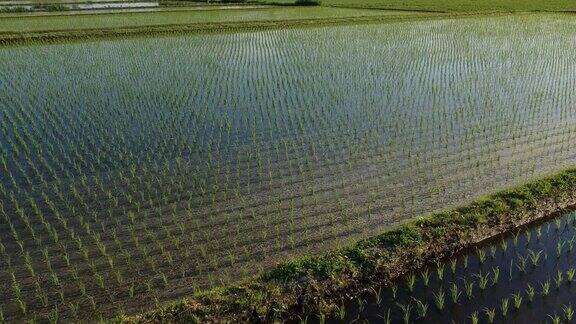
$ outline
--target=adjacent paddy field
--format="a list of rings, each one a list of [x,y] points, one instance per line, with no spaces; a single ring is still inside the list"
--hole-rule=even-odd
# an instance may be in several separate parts
[[[0,301],[1,320],[12,321],[27,319],[94,319],[135,312],[205,289],[244,279],[295,255],[320,253],[345,243],[378,233],[416,216],[459,205],[476,197],[575,164],[576,51],[576,23],[570,15],[509,15],[508,16],[203,35],[82,42],[70,44],[33,44],[0,48],[0,286],[6,295]]]
[[[272,8],[224,10],[220,9],[208,10],[181,10],[127,13],[113,13],[82,15],[25,16],[10,14],[0,19],[0,37],[4,34],[28,33],[32,32],[67,31],[92,29],[130,28],[146,26],[168,26],[192,24],[248,22],[271,21],[280,21],[316,19],[327,19],[361,17],[412,15],[414,13],[403,11],[390,11],[321,7],[276,7]]]

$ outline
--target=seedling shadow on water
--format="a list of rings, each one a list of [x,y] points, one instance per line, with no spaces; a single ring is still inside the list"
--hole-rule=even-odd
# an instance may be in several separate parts
[[[464,252],[449,260],[444,260],[398,280],[393,286],[370,287],[366,293],[353,300],[344,302],[339,313],[325,320],[331,323],[348,322],[392,323],[423,322],[432,323],[527,323],[531,322],[568,323],[576,319],[573,313],[576,306],[576,267],[574,263],[576,239],[576,212],[566,212],[560,216],[501,237],[490,240],[482,245]],[[308,320],[315,323],[321,322],[319,315],[309,315]]]

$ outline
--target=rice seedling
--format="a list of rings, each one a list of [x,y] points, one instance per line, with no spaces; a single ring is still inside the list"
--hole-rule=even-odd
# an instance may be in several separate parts
[[[496,314],[496,309],[483,308],[487,318],[487,322],[490,323],[494,323],[495,318]]]
[[[553,324],[561,324],[561,317],[559,315],[555,314],[553,315],[548,315],[548,316],[551,320]]]
[[[526,289],[526,293],[528,297],[528,300],[531,304],[533,301],[536,293],[534,287],[529,284],[528,284]]]
[[[369,289],[374,297],[376,305],[378,305],[379,306],[382,302],[382,298],[381,289],[383,288],[379,287],[376,290],[374,287],[370,287],[370,289]]]
[[[458,288],[458,287],[455,283],[451,283],[453,284],[450,287],[450,293],[451,299],[453,304],[458,304],[458,301],[462,293]]]
[[[535,252],[529,249],[528,250],[528,256],[531,262],[533,267],[537,267],[539,263],[543,250],[539,250],[538,252]]]
[[[414,289],[414,287],[416,280],[416,275],[412,273],[413,274],[408,275],[406,279],[406,284],[410,292],[412,293]]]
[[[482,249],[478,249],[477,252],[477,254],[479,262],[481,265],[484,264],[484,263],[486,259],[486,252]]]
[[[456,271],[457,261],[456,259],[452,259],[450,262],[451,273],[454,274],[455,274]]]
[[[435,304],[438,311],[443,311],[445,304],[445,296],[444,292],[442,288],[439,288],[438,291],[433,293],[435,301]]]
[[[561,255],[566,242],[562,240],[558,242],[557,241],[556,250],[556,254],[557,258],[560,258]]]
[[[364,310],[366,305],[366,301],[364,300],[360,297],[358,297],[357,300],[357,308],[359,313],[362,313]]]
[[[519,270],[523,273],[526,273],[527,261],[528,257],[524,257],[520,255],[517,256],[517,261],[516,265],[518,269]]]
[[[470,300],[473,296],[473,292],[474,282],[472,281],[468,281],[465,279],[463,279],[464,289],[467,299]]]
[[[548,296],[550,291],[550,281],[548,280],[544,281],[546,282],[541,283],[541,295],[544,297]]]
[[[489,276],[490,274],[489,272],[483,275],[481,270],[480,272],[474,275],[478,280],[478,284],[481,290],[485,290],[489,280]]]
[[[407,305],[399,304],[401,303],[396,303],[397,306],[401,309],[403,322],[406,324],[409,324],[412,310],[412,305],[410,301]]]
[[[576,273],[576,269],[575,268],[571,268],[566,271],[566,279],[569,284],[570,284],[574,281],[574,277]]]
[[[497,246],[494,245],[490,247],[490,255],[491,259],[495,259],[497,250]]]
[[[378,314],[377,316],[381,318],[385,324],[389,324],[392,323],[392,319],[391,317],[390,310],[389,308],[386,312],[386,315],[382,315]],[[343,319],[344,318],[340,319],[343,320]]]
[[[391,289],[393,299],[395,300],[397,295],[398,287],[395,283],[392,283],[390,287]]]
[[[518,240],[520,235],[520,231],[519,231],[515,233],[513,237],[513,244],[515,248],[516,248],[518,244]]]
[[[429,270],[427,269],[425,269],[425,270],[421,272],[421,277],[423,281],[424,286],[427,287],[429,286],[430,274]]]
[[[558,270],[556,277],[555,276],[554,280],[556,284],[556,288],[559,290],[564,280],[563,273],[562,271]]]
[[[514,307],[518,311],[521,306],[523,299],[523,295],[522,297],[521,293],[515,293],[517,294],[512,294],[512,298]]]
[[[568,322],[572,321],[575,312],[571,304],[567,305],[563,305],[562,309],[564,313],[564,317]]]
[[[438,280],[441,281],[443,280],[444,276],[444,264],[437,262],[436,271]]]
[[[493,267],[492,270],[493,275],[492,278],[492,285],[496,285],[498,283],[500,275],[500,269],[497,265],[496,267]]]
[[[479,322],[479,315],[477,311],[473,312],[470,316],[471,322],[473,324],[478,324]]]
[[[416,304],[416,310],[418,315],[421,319],[425,318],[428,310],[428,303],[426,303],[422,301],[415,298],[413,298]]]
[[[501,301],[501,313],[503,317],[507,317],[509,306],[509,299],[507,298],[503,298]]]
[[[502,239],[500,245],[503,252],[504,254],[507,250],[508,246],[508,242],[506,240]]]

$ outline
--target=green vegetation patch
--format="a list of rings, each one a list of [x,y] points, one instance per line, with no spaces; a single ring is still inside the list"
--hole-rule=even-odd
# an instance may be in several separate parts
[[[79,30],[88,29],[130,28],[144,26],[161,26],[195,24],[245,22],[294,20],[307,19],[325,19],[351,17],[362,17],[396,15],[413,15],[409,12],[393,12],[356,9],[317,7],[281,7],[277,8],[254,9],[187,11],[169,11],[83,15],[64,15],[43,17],[39,16],[16,17],[12,18],[7,17],[0,19],[0,33],[21,33],[43,31]]]
[[[572,11],[576,10],[576,2],[568,0],[554,0],[550,1],[528,0],[429,0],[333,0],[324,0],[323,5],[350,7],[359,8],[373,8],[403,10],[436,11],[445,12],[516,12],[539,11]]]

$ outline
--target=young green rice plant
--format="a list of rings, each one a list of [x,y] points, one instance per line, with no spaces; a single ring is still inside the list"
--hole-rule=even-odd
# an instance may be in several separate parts
[[[406,284],[410,292],[412,293],[414,289],[414,287],[416,280],[416,275],[412,273],[413,274],[408,275],[406,279]]]
[[[523,273],[527,272],[526,271],[527,263],[527,257],[524,257],[520,255],[518,255],[517,258],[517,264],[516,264],[518,269]]]
[[[404,324],[409,324],[412,310],[412,305],[410,301],[407,305],[399,304],[401,303],[396,303],[397,306],[401,309],[402,315],[403,320]]]
[[[528,249],[528,256],[531,262],[533,267],[537,267],[539,264],[541,256],[543,252],[543,250],[537,251],[539,252],[535,252],[532,250]]]
[[[519,231],[515,233],[513,237],[513,243],[514,247],[517,247],[518,241],[520,235],[520,231]]]
[[[445,306],[445,295],[443,291],[442,287],[440,287],[437,293],[433,293],[435,301],[436,309],[437,307],[438,311],[443,311],[443,310]]]
[[[429,270],[427,269],[421,272],[421,277],[423,281],[424,286],[427,287],[429,286],[430,274]]]
[[[574,310],[571,304],[567,305],[563,305],[562,309],[564,313],[564,318],[565,318],[567,322],[571,322],[574,316],[575,311]]]
[[[380,306],[382,301],[381,287],[378,287],[376,290],[374,287],[370,287],[370,290],[373,296],[374,296],[375,302],[378,306]]]
[[[570,284],[574,281],[574,277],[576,274],[576,270],[575,268],[571,268],[566,271],[566,279],[569,284]]]
[[[481,290],[484,290],[486,287],[488,283],[489,279],[489,274],[491,273],[486,273],[484,276],[482,273],[482,271],[481,271],[477,274],[475,274],[475,277],[478,278],[478,284]]]
[[[521,306],[523,299],[523,295],[522,297],[521,293],[516,293],[518,294],[512,294],[512,298],[514,307],[518,311]]]
[[[507,250],[508,246],[508,242],[504,239],[502,239],[500,245],[503,252],[504,254]]]
[[[423,302],[415,298],[413,298],[416,304],[416,310],[419,317],[421,319],[425,318],[428,310],[428,303]]]
[[[557,220],[556,218],[554,222],[555,224],[555,229],[557,232],[560,231],[562,222],[561,219],[557,218]]]
[[[533,301],[536,293],[534,287],[529,284],[527,286],[526,293],[528,297],[528,300],[531,304]]]
[[[460,290],[459,292],[458,286],[454,283],[453,282],[450,288],[450,294],[453,304],[457,304],[462,292]]]
[[[495,318],[496,314],[496,309],[483,308],[487,318],[487,322],[490,323],[494,323]]]
[[[493,267],[492,270],[493,275],[492,278],[492,285],[496,285],[498,283],[500,275],[500,269],[497,265],[496,267]]]
[[[478,249],[477,252],[477,254],[480,265],[484,264],[484,263],[486,259],[486,252],[482,249]]]
[[[532,232],[530,231],[526,231],[525,235],[526,237],[526,245],[528,245],[529,244],[531,240]]]
[[[491,259],[495,259],[497,250],[497,246],[493,245],[490,248],[490,255]]]
[[[468,269],[468,262],[469,258],[468,255],[465,255],[463,259],[463,266],[465,270]]]
[[[562,256],[562,251],[564,247],[566,242],[562,240],[562,241],[557,242],[556,249],[556,254],[557,258],[560,258],[561,254]]]
[[[507,298],[503,298],[501,301],[501,313],[503,317],[507,317],[509,306],[509,299]]]
[[[394,301],[396,299],[396,295],[397,295],[398,288],[397,284],[393,283],[391,285],[392,296]]]
[[[454,274],[455,274],[456,270],[457,263],[457,259],[453,259],[450,261],[451,273]]]
[[[361,313],[364,311],[366,304],[366,303],[362,297],[358,297],[357,300],[357,302],[358,312]]]
[[[437,268],[436,266],[437,272],[437,276],[439,281],[441,282],[443,280],[444,274],[444,264],[437,262]]]
[[[563,276],[563,272],[559,270],[557,272],[556,278],[555,276],[554,280],[556,284],[556,288],[559,290],[564,280]]]
[[[470,316],[471,322],[473,324],[478,324],[479,322],[479,315],[477,311],[473,312]]]
[[[385,315],[383,315],[377,314],[377,316],[381,318],[385,324],[390,324],[392,323],[391,312],[390,314],[390,309],[388,309]],[[343,320],[343,318],[340,319]]]
[[[542,283],[541,284],[541,295],[544,297],[548,296],[550,291],[550,283],[549,279]]]
[[[319,324],[324,324],[326,321],[326,315],[322,313],[320,313],[317,315]]]
[[[549,316],[553,324],[561,324],[561,317],[559,315],[555,314],[553,315],[548,315],[548,318]]]
[[[536,235],[537,241],[540,241],[542,236],[542,230],[541,226],[540,226],[536,228]]]
[[[472,296],[473,291],[474,281],[468,281],[464,278],[463,280],[464,288],[465,293],[468,300],[470,300],[471,299],[473,295]]]

